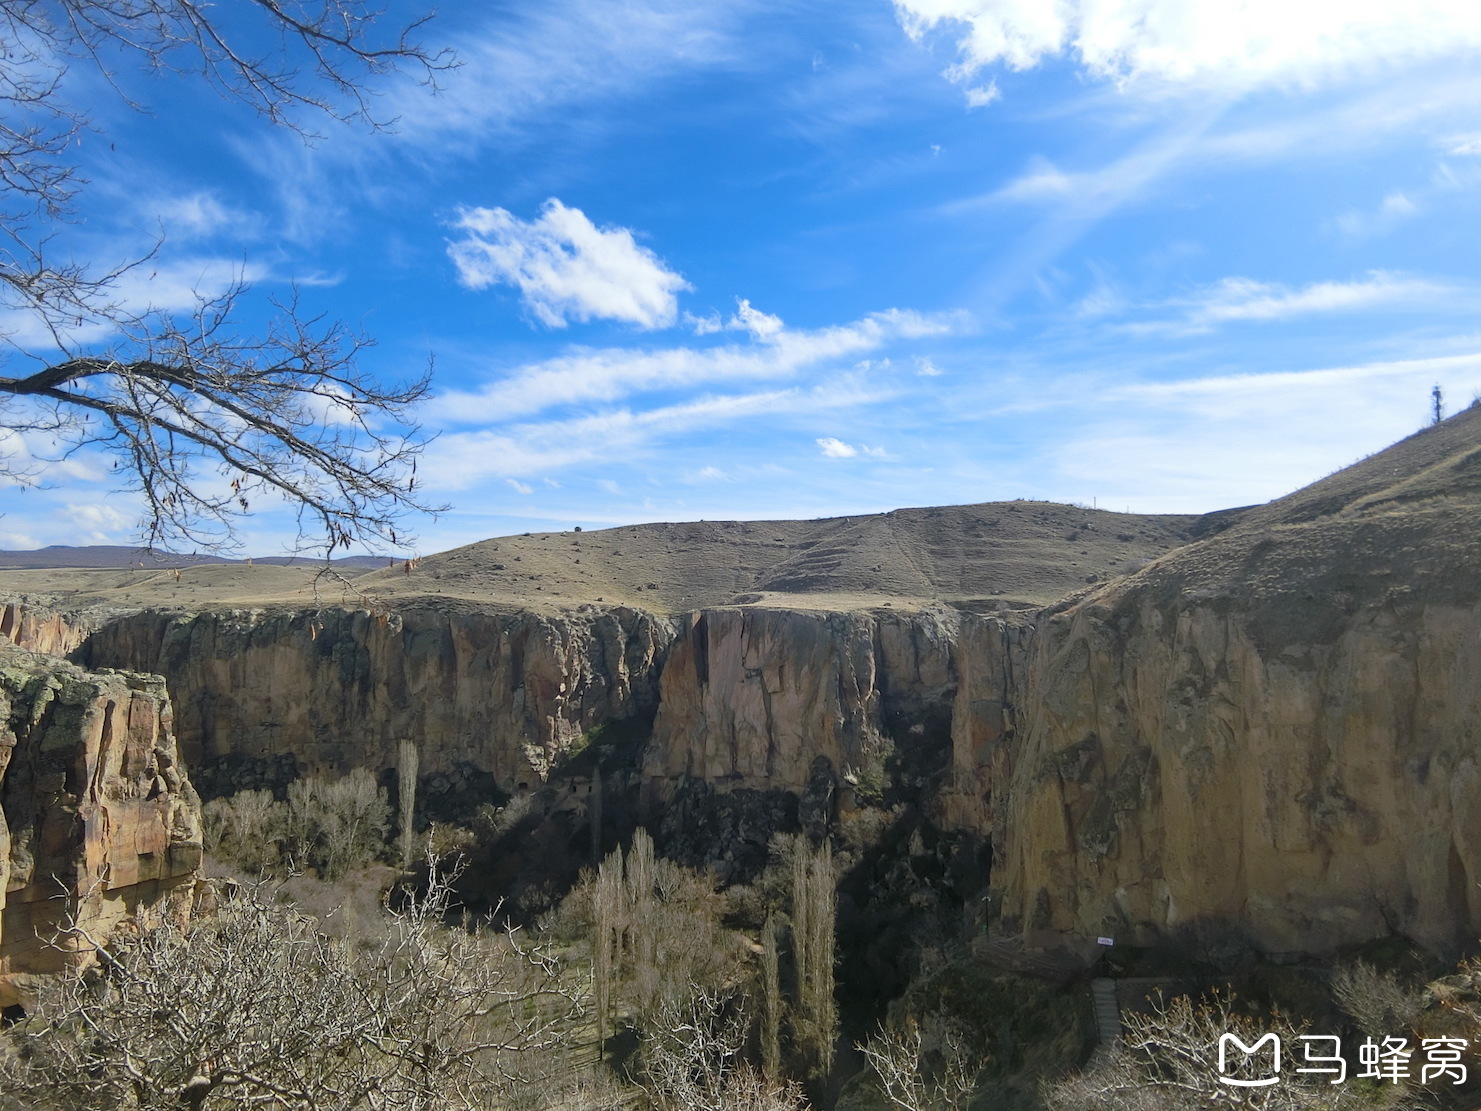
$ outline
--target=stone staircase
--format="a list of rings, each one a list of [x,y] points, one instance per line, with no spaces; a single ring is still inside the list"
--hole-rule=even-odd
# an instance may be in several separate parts
[[[1115,1045],[1120,1042],[1122,1029],[1120,1012],[1115,979],[1097,976],[1091,983],[1094,1018],[1100,1044],[1092,1056],[1087,1068],[1092,1070],[1102,1064]]]

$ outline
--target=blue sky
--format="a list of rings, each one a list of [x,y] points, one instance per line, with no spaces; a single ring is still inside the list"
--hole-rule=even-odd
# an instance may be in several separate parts
[[[551,0],[547,3],[446,4],[422,39],[455,47],[463,62],[435,96],[408,80],[382,82],[381,110],[400,117],[394,135],[320,123],[323,139],[309,145],[187,80],[122,72],[120,82],[148,113],[78,75],[70,93],[95,119],[81,149],[83,223],[58,230],[72,256],[108,264],[164,238],[149,272],[129,275],[119,296],[169,309],[244,275],[263,299],[298,287],[304,304],[374,335],[365,365],[388,375],[414,373],[435,355],[437,394],[423,418],[438,435],[421,469],[432,496],[454,509],[418,527],[422,552],[510,532],[659,520],[824,516],[1026,496],[1144,512],[1195,512],[1269,500],[1418,429],[1437,381],[1454,410],[1481,392],[1481,12],[1472,3],[1243,0],[854,0],[847,2]],[[78,454],[39,490],[0,490],[0,547],[130,541],[138,513],[97,458]],[[267,511],[248,527],[249,548],[265,555],[292,537],[284,515]]]

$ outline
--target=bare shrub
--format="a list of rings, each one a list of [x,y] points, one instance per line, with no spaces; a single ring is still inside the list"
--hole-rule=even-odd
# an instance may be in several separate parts
[[[337,880],[351,869],[365,866],[385,856],[391,814],[385,793],[368,770],[358,768],[337,780],[308,775],[289,784],[287,802],[276,802],[268,791],[246,791],[205,804],[203,817],[206,850],[255,875],[280,874],[286,869],[312,867],[327,881]]]
[[[1132,1111],[1191,1111],[1214,1104],[1234,1103],[1260,1111],[1337,1111],[1418,1106],[1404,1089],[1385,1084],[1373,1085],[1352,1079],[1335,1085],[1328,1076],[1299,1074],[1287,1068],[1276,1085],[1235,1088],[1220,1081],[1217,1066],[1219,1041],[1227,1033],[1252,1046],[1267,1033],[1275,1033],[1286,1047],[1295,1046],[1302,1030],[1278,1012],[1256,1021],[1236,1011],[1230,996],[1216,994],[1196,1003],[1184,995],[1167,1002],[1160,995],[1152,1000],[1150,1013],[1128,1012],[1123,1015],[1123,1038],[1098,1067],[1044,1087],[1043,1098],[1047,1111],[1100,1111],[1106,1107]],[[1253,1070],[1244,1076],[1234,1069],[1254,1069],[1254,1057],[1244,1058],[1226,1074],[1243,1079],[1258,1079]]]
[[[1365,961],[1358,961],[1353,965],[1339,970],[1333,977],[1332,988],[1335,999],[1344,1012],[1351,1016],[1364,1033],[1377,1038],[1414,1028],[1419,1020],[1424,1003],[1422,992],[1405,986],[1394,973],[1381,971]]]
[[[289,785],[287,836],[290,857],[314,867],[325,879],[335,880],[351,868],[371,862],[384,854],[391,815],[385,792],[366,769],[357,768],[337,780],[311,776],[300,778]]]
[[[746,1060],[745,1053],[750,1021],[739,996],[694,986],[678,1001],[665,1001],[642,1043],[642,1063],[646,1085],[657,1111],[802,1111],[807,1106],[797,1085],[768,1078]]]
[[[883,1026],[878,1035],[855,1047],[864,1055],[890,1103],[901,1111],[957,1111],[968,1106],[974,1091],[977,1076],[986,1063],[986,1053],[958,1025],[939,1013],[920,1020],[907,1019],[902,1027]]]
[[[429,893],[395,914],[385,942],[369,950],[324,935],[315,922],[265,888],[250,888],[223,904],[215,916],[184,926],[171,922],[108,950],[97,947],[101,962],[95,975],[53,983],[0,1047],[0,1111],[53,1107],[79,1111],[151,1111],[258,1106],[348,1111],[416,1108],[443,1111],[505,1106],[516,1091],[540,1091],[563,1061],[561,1050],[581,1011],[569,974],[549,954],[507,935],[443,928],[449,886],[434,869]],[[71,939],[92,942],[74,927]]]
[[[272,872],[279,865],[281,845],[286,834],[287,807],[275,801],[271,792],[266,790],[244,790],[230,797],[214,799],[203,806],[203,837],[205,850],[255,874],[262,875]]]

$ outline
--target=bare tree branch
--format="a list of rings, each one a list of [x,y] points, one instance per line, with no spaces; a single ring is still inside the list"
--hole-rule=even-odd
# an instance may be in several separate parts
[[[401,545],[409,515],[440,510],[416,493],[415,463],[426,442],[409,413],[430,389],[428,373],[385,386],[356,364],[369,339],[301,310],[296,293],[260,335],[242,334],[237,323],[248,287],[239,280],[182,316],[124,304],[119,283],[151,261],[154,251],[108,270],[79,263],[55,247],[58,224],[71,218],[79,179],[69,151],[90,121],[65,98],[69,66],[84,65],[114,84],[123,66],[198,75],[229,97],[309,139],[306,119],[358,120],[380,131],[395,123],[374,113],[372,77],[410,69],[427,85],[458,63],[448,52],[432,52],[413,41],[425,18],[386,34],[381,11],[364,0],[246,0],[227,15],[198,0],[0,0],[0,310],[9,330],[0,330],[0,427],[19,434],[43,433],[50,445],[29,451],[45,465],[87,448],[111,454],[126,486],[145,496],[144,534],[149,546],[235,547],[238,519],[266,494],[297,507],[301,541],[334,550],[357,543]],[[0,460],[0,475],[34,482],[40,470],[33,462]]]

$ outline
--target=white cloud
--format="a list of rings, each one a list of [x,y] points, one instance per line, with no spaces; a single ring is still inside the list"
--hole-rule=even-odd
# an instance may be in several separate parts
[[[524,495],[531,495],[534,491],[533,487],[525,483],[518,481],[513,478],[505,478],[506,483],[517,492]]]
[[[1365,279],[1346,282],[1334,281],[1320,282],[1294,289],[1281,285],[1237,277],[1223,279],[1186,302],[1186,322],[1194,328],[1205,328],[1226,322],[1278,320],[1316,313],[1340,312],[1430,302],[1453,291],[1436,283],[1375,270]]]
[[[923,314],[893,309],[847,324],[811,330],[786,330],[777,318],[751,310],[763,323],[750,329],[753,339],[765,338],[765,343],[731,344],[707,348],[677,347],[637,350],[622,348],[583,350],[520,367],[479,391],[454,391],[436,398],[428,411],[447,423],[463,424],[520,418],[558,406],[594,402],[614,402],[637,392],[733,380],[754,381],[792,377],[805,370],[827,365],[830,361],[865,353],[897,340],[944,335],[962,328],[965,318],[958,314]],[[777,330],[771,330],[765,321],[776,321]]]
[[[1417,206],[1404,193],[1396,191],[1385,197],[1379,209],[1386,215],[1402,217],[1410,215],[1418,211]]]
[[[757,340],[768,340],[780,334],[786,326],[780,317],[755,309],[747,299],[737,298],[737,310],[727,321],[715,310],[703,318],[686,313],[684,319],[698,337],[726,331],[747,331]]]
[[[815,441],[821,449],[824,456],[830,458],[852,458],[861,455],[884,459],[890,458],[888,454],[882,447],[872,447],[866,444],[852,445],[833,437],[817,438]]]
[[[1001,94],[995,81],[991,81],[987,86],[976,86],[965,88],[964,93],[968,109],[974,109],[987,106],[1000,99]]]
[[[1453,136],[1447,142],[1447,153],[1453,156],[1470,156],[1481,155],[1481,132],[1471,133],[1472,134]]]
[[[225,205],[210,191],[198,191],[187,195],[169,197],[157,200],[151,205],[146,202],[143,207],[162,226],[166,240],[175,241],[205,238],[224,233],[238,236],[256,234],[258,218]]]
[[[28,533],[0,530],[0,548],[8,550],[32,550],[44,546],[41,542]]]
[[[517,286],[527,307],[547,326],[564,327],[569,320],[607,319],[631,323],[647,330],[671,326],[677,318],[677,292],[691,288],[679,274],[669,271],[652,251],[637,244],[631,231],[621,227],[599,228],[581,211],[550,198],[534,221],[522,221],[503,208],[462,208],[454,226],[468,234],[447,247],[462,284],[475,290],[502,283]]]
[[[854,376],[845,373],[806,390],[797,388],[705,397],[639,412],[621,409],[567,419],[535,422],[505,428],[445,433],[432,443],[419,470],[429,489],[452,491],[472,487],[485,479],[547,472],[588,462],[638,458],[657,441],[693,434],[704,429],[763,418],[767,423],[886,401],[895,395],[887,389],[866,387]]]
[[[943,371],[936,367],[930,358],[918,356],[914,360],[916,367],[916,375],[923,377],[938,377],[942,375]]]
[[[1134,80],[1244,87],[1268,83],[1304,85],[1351,71],[1463,55],[1481,46],[1481,8],[1469,0],[1414,0],[1406,4],[1338,0],[1150,0],[895,0],[896,12],[907,33],[918,40],[943,24],[956,36],[961,59],[946,75],[960,83],[987,66],[1002,64],[1014,70],[1028,70],[1051,58],[1070,55],[1090,74],[1125,82]]]
[[[398,130],[408,142],[461,154],[472,144],[583,104],[607,104],[637,89],[695,70],[732,64],[744,57],[743,18],[754,5],[748,0],[620,0],[550,0],[515,11],[504,5],[488,5],[488,16],[478,25],[459,28],[457,50],[463,66],[439,78],[439,96],[429,97],[421,84],[405,80],[393,91],[389,114],[398,119]]]
[[[1418,213],[1421,206],[1403,192],[1397,190],[1387,195],[1374,211],[1347,210],[1334,218],[1335,227],[1344,235],[1353,238],[1364,238],[1389,232]],[[1443,189],[1445,185],[1437,182],[1428,192],[1433,192]]]
[[[64,508],[62,514],[80,533],[77,539],[86,543],[105,544],[118,542],[119,534],[132,529],[137,525],[137,520],[109,505],[68,503]]]
[[[219,297],[234,286],[270,280],[274,276],[266,266],[220,257],[188,257],[163,261],[148,261],[124,270],[107,287],[107,300],[115,311],[143,315],[150,312],[180,313],[192,310],[203,301]],[[0,334],[18,348],[46,351],[54,350],[57,337],[38,314],[13,307],[0,309]],[[117,326],[109,320],[83,318],[80,324],[64,320],[59,327],[61,341],[68,346],[102,342],[116,337]]]
[[[739,299],[737,313],[732,319],[732,327],[738,326],[749,332],[758,340],[768,340],[777,336],[785,327],[780,317],[754,309],[748,299]]]
[[[619,485],[616,481],[609,479],[599,479],[596,484],[606,492],[612,495],[620,495],[622,491]]]

